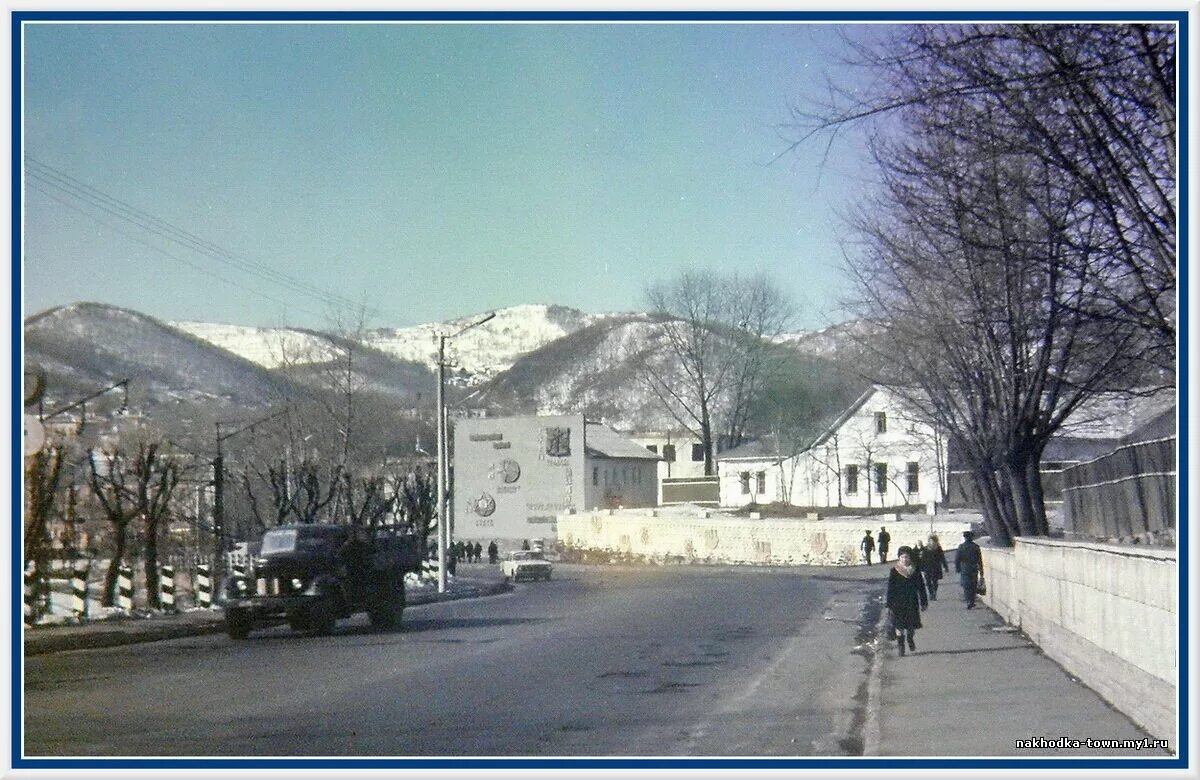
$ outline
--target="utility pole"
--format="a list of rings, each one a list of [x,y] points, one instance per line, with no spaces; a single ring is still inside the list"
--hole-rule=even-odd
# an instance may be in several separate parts
[[[224,475],[222,442],[247,430],[252,430],[259,425],[289,413],[289,407],[285,406],[282,410],[253,421],[225,434],[221,430],[221,422],[215,422],[215,434],[216,455],[212,463],[214,471],[213,486],[214,490],[213,511],[214,582],[219,583],[224,572],[224,556],[226,545],[226,536],[224,502]]]
[[[450,534],[448,512],[448,441],[447,412],[445,402],[445,351],[446,341],[455,337],[470,329],[487,322],[496,317],[493,311],[477,321],[462,328],[452,335],[438,334],[438,363],[436,400],[437,408],[437,445],[438,539],[438,593],[444,593],[447,587],[446,572]]]
[[[212,512],[213,520],[213,583],[221,583],[224,575],[224,476],[222,446],[224,440],[220,429],[221,423],[216,421],[216,455],[212,463],[214,471],[213,482],[214,495]]]

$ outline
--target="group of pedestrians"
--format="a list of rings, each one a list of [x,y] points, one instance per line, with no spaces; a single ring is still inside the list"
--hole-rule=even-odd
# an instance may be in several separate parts
[[[455,559],[467,563],[476,563],[480,562],[483,551],[482,545],[478,542],[461,541],[457,541],[452,544],[450,548]]]
[[[484,552],[483,546],[479,542],[459,541],[453,543],[450,548],[454,559],[467,563],[480,563]],[[486,549],[489,564],[497,564],[499,547],[493,539]]]
[[[885,604],[891,615],[890,635],[897,641],[898,653],[902,657],[909,651],[916,651],[915,632],[922,627],[921,613],[927,609],[930,600],[936,600],[940,580],[950,569],[937,535],[930,535],[927,546],[919,541],[913,546],[901,546],[897,551],[897,561],[889,572]],[[967,609],[973,609],[983,573],[982,554],[970,531],[963,531],[964,540],[955,551],[955,570],[959,577]]]

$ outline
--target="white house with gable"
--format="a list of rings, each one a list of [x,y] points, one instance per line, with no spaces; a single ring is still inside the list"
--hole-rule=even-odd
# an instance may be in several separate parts
[[[769,440],[726,452],[720,464],[722,506],[742,506],[752,503],[785,503],[805,507],[874,508],[925,504],[944,501],[947,477],[945,441],[930,423],[923,421],[901,397],[884,387],[875,386],[865,392],[811,442],[790,453]]]

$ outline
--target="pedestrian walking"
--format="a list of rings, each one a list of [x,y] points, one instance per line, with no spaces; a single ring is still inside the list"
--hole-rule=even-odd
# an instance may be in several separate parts
[[[493,565],[497,563],[498,555],[498,548],[496,543],[493,539],[489,544],[487,550],[489,560],[489,564]]]
[[[525,551],[529,551],[531,549],[529,539],[523,539],[521,546],[521,550]]]
[[[908,650],[915,651],[915,631],[922,627],[920,612],[927,609],[928,601],[923,577],[918,570],[913,551],[905,545],[897,550],[897,560],[889,573],[886,600],[886,605],[891,614],[891,630],[897,640],[899,656],[905,656],[906,643]]]
[[[885,527],[881,527],[877,538],[880,562],[886,562],[888,559],[888,552],[891,538]]]
[[[872,557],[875,547],[875,541],[871,535],[871,531],[867,529],[864,537],[860,543],[860,549],[863,553],[865,557],[866,565],[872,565]]]
[[[973,540],[974,533],[968,530],[963,532],[964,541],[958,546],[955,556],[955,569],[959,576],[964,598],[968,609],[974,608],[979,582],[983,574],[983,565],[981,549]]]
[[[474,560],[476,563],[480,563],[482,555],[483,549],[480,542],[476,541],[473,548]]]
[[[924,546],[922,554],[918,561],[918,565],[924,577],[930,601],[936,600],[939,583],[944,573],[948,572],[948,565],[945,554],[936,535],[930,535],[929,544]]]

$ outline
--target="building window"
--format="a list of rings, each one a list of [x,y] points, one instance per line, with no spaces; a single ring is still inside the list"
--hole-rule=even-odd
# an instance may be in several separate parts
[[[567,457],[571,455],[570,438],[570,428],[562,427],[551,427],[545,429],[546,447],[546,455],[554,457]]]
[[[702,462],[705,460],[704,453],[704,447],[702,443],[694,443],[692,446],[691,458],[693,462]]]
[[[750,492],[750,472],[741,472],[739,476],[740,480],[741,491],[743,495],[748,495]]]
[[[877,434],[882,434],[887,432],[887,418],[885,412],[875,412],[875,429]]]
[[[646,445],[647,450],[653,453],[658,454],[658,445],[654,444]]]
[[[592,474],[592,484],[595,486],[599,484],[599,467],[593,467]]]
[[[874,463],[875,471],[875,487],[878,494],[886,494],[888,474],[887,469],[887,464],[883,463]]]
[[[910,494],[919,493],[919,464],[916,462],[907,462],[907,492]]]
[[[766,473],[763,471],[758,471],[756,477],[756,492],[761,495],[766,493]]]
[[[663,458],[668,462],[674,462],[676,459],[675,445],[668,444],[663,446]]]
[[[846,493],[850,495],[857,494],[858,490],[859,469],[858,465],[847,465],[845,468],[846,484]]]

